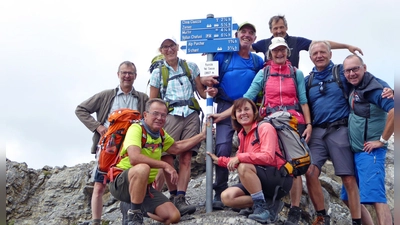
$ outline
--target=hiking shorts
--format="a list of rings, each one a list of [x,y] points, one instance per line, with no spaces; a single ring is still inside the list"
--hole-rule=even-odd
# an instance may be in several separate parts
[[[198,115],[195,111],[188,116],[186,117],[174,115],[168,115],[166,120],[166,124],[164,126],[164,130],[176,141],[187,139],[192,137],[200,133],[200,120]],[[201,144],[202,143],[199,143],[191,149],[192,153],[192,157],[196,156],[198,153],[199,148]],[[163,156],[166,155],[170,155],[166,152],[163,152]]]
[[[131,203],[131,199],[129,191],[129,186],[128,171],[130,170],[125,170],[116,177],[114,181],[109,183],[109,189],[111,194],[117,199],[124,202]],[[169,202],[169,199],[165,195],[158,191],[153,188],[152,185],[147,185],[147,189],[145,197],[142,204],[142,210],[145,212],[155,213],[155,209],[166,202]]]
[[[292,186],[293,180],[293,176],[284,176],[284,178],[276,167],[266,166],[256,166],[256,171],[261,183],[264,196],[267,199],[273,199],[275,192],[276,186],[282,186],[277,193],[276,200],[278,200],[288,194]],[[232,187],[237,187],[241,189],[246,195],[251,195],[245,188],[241,182],[237,184]]]
[[[106,175],[106,174],[99,172],[97,162],[95,166],[93,169],[92,175],[93,177],[93,181],[96,182],[103,183],[104,179],[104,175]]]
[[[348,130],[347,126],[339,126],[337,129],[333,127],[327,128],[313,127],[311,138],[308,144],[312,158],[313,164],[317,166],[320,171],[326,160],[330,158],[333,164],[335,171],[335,175],[339,176],[348,175],[355,175],[354,168],[354,155],[351,149],[348,137]]]
[[[385,168],[386,148],[379,148],[374,150],[369,154],[365,152],[355,153],[354,157],[356,166],[356,175],[358,186],[359,184],[360,201],[362,204],[383,203],[387,203],[385,185]],[[341,195],[341,199],[348,200],[347,192],[343,186],[342,188]]]

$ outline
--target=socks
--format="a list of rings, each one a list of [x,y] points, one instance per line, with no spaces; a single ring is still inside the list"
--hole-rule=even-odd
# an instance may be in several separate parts
[[[179,195],[182,194],[184,197],[186,193],[185,191],[177,191],[177,194],[175,195]]]
[[[352,219],[353,223],[351,224],[355,224],[360,225],[363,224],[361,222],[361,218],[359,219]]]
[[[94,219],[92,220],[94,225],[100,225],[101,223],[101,219]]]
[[[257,192],[253,194],[251,194],[252,199],[253,201],[258,200],[263,200],[265,201],[264,195],[262,191],[258,191],[260,192]]]
[[[143,204],[137,204],[131,203],[131,209],[134,210],[140,210],[142,205]]]
[[[171,194],[169,195],[175,195],[176,197],[177,193],[177,190],[172,191],[168,192]]]

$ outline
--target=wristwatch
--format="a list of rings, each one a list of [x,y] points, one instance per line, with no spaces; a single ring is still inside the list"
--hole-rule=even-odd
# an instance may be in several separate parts
[[[389,141],[382,138],[384,137],[381,136],[379,141],[384,144],[387,144],[388,142]]]

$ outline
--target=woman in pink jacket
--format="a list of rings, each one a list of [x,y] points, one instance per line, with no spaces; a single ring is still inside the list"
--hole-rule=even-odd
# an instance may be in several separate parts
[[[241,98],[234,101],[231,116],[233,128],[237,131],[240,144],[237,153],[235,157],[217,157],[215,154],[207,153],[212,157],[213,163],[223,167],[227,167],[229,171],[233,171],[237,169],[240,179],[240,183],[226,189],[221,195],[222,202],[227,206],[234,208],[244,208],[253,207],[253,212],[248,218],[264,223],[270,222],[276,220],[277,215],[270,215],[268,208],[273,207],[274,200],[278,200],[285,196],[289,191],[292,185],[293,179],[291,176],[282,176],[279,170],[286,161],[276,156],[276,152],[281,154],[278,143],[278,139],[276,131],[274,127],[268,123],[262,123],[257,127],[260,117],[256,106],[251,99]],[[259,142],[254,142],[255,138],[255,129],[258,129],[259,137]]]

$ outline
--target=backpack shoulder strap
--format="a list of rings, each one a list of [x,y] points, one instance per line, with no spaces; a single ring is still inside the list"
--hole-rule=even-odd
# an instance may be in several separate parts
[[[144,147],[147,141],[147,132],[143,124],[141,122],[139,123],[142,129],[142,148]]]
[[[297,98],[299,98],[297,83],[297,68],[291,65],[289,65],[290,73],[290,75],[293,79],[296,92]]]
[[[252,147],[253,146],[258,143],[260,143],[260,140],[258,130],[259,123],[258,123],[254,132],[255,139],[251,142]]]
[[[312,71],[309,73],[308,80],[308,81],[306,85],[306,95],[308,100],[308,104],[310,104],[309,95],[309,91],[312,86],[312,82],[314,77],[314,73]]]
[[[311,88],[313,79],[314,77],[314,73],[312,72],[310,72],[308,81],[306,87],[307,92],[310,88]]]
[[[227,52],[229,53],[225,53],[224,56],[223,60],[219,73],[219,81],[221,82],[223,78],[224,75],[227,71],[233,55],[233,52]]]
[[[256,143],[260,143],[259,132],[258,133],[258,128],[260,124],[266,122],[265,120],[260,120],[262,121],[258,122],[256,127],[254,133],[255,138],[251,143],[252,146],[256,144]]]
[[[264,67],[264,75],[263,80],[264,86],[267,81],[270,75],[270,66],[268,65]]]
[[[162,100],[164,98],[168,84],[169,74],[168,68],[164,65],[166,64],[160,64],[159,69],[160,77],[160,81],[162,77],[163,83],[163,85],[160,91],[159,96]]]
[[[162,148],[163,148],[165,139],[165,130],[162,128],[161,127],[160,134],[162,140],[161,147]]]
[[[253,61],[253,71],[255,71],[257,73],[259,69],[259,61],[257,57],[257,54],[256,54],[252,52],[251,53]]]
[[[196,85],[195,80],[192,75],[187,62],[187,61],[183,59],[181,60],[180,61],[180,65],[186,75],[191,83],[193,93],[194,91],[195,93],[199,99],[201,98],[199,93],[196,88]]]
[[[270,75],[270,66],[268,65],[264,67],[264,73],[262,85],[263,87],[261,92],[262,92],[261,108],[262,106],[263,108],[265,101],[265,94],[266,90],[265,86],[268,79]]]
[[[348,99],[348,96],[345,90],[344,91],[344,87],[342,81],[340,77],[340,66],[339,64],[335,64],[332,69],[332,71],[333,77],[337,84],[338,84],[339,88],[341,88],[343,95],[346,98],[344,99]]]
[[[192,80],[192,76],[190,70],[186,61],[186,60],[181,59],[179,63],[184,72],[189,79],[191,82]]]

